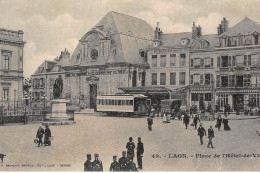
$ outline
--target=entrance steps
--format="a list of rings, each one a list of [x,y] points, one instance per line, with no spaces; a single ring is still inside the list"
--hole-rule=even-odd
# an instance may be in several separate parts
[[[94,109],[82,109],[84,110],[76,111],[75,114],[94,114],[95,113]]]

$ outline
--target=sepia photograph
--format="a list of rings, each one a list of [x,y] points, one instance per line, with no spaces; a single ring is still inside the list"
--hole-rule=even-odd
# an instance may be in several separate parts
[[[0,0],[0,172],[99,172],[115,172],[202,171],[260,171],[260,21],[259,0],[94,0]]]

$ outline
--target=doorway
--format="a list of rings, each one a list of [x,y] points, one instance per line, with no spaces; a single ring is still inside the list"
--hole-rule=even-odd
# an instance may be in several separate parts
[[[233,101],[234,109],[235,111],[239,110],[239,112],[243,112],[244,110],[244,98],[243,94],[234,94],[233,97]]]
[[[94,109],[96,112],[96,105],[97,91],[97,84],[91,84],[89,85],[90,89],[89,91],[90,99],[90,109]]]

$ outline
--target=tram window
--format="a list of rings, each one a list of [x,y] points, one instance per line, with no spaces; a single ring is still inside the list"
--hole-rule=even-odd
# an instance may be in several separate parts
[[[133,105],[133,100],[130,100],[130,105]]]
[[[115,102],[114,104],[115,100],[112,100],[112,105],[115,105]]]
[[[122,101],[120,100],[118,100],[118,105],[121,105]]]
[[[108,105],[112,105],[112,100],[109,100],[109,101]]]
[[[130,100],[126,100],[126,105],[130,105]]]
[[[122,105],[126,105],[126,101],[124,100],[122,100]]]
[[[98,100],[98,105],[102,104],[101,103],[101,100],[99,98]]]
[[[115,100],[115,105],[118,105],[118,100]]]

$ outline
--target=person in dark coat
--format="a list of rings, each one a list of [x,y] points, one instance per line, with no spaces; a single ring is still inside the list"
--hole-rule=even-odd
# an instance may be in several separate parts
[[[137,157],[138,167],[141,171],[142,167],[142,159],[144,151],[144,147],[142,142],[141,141],[141,137],[138,137],[137,150]]]
[[[185,112],[184,113],[183,124],[185,124],[186,129],[187,129],[190,119],[189,115]]]
[[[87,154],[87,159],[85,163],[84,164],[84,172],[88,172],[92,170],[92,165],[91,158],[92,160],[91,155],[92,154]]]
[[[197,128],[197,124],[199,120],[200,123],[200,120],[196,114],[194,118],[193,119],[193,120],[195,131]]]
[[[126,151],[123,151],[122,154],[122,156],[119,160],[120,171],[124,172],[122,171],[128,171],[127,165],[129,161],[127,157],[126,156]]]
[[[38,147],[40,147],[40,145],[43,145],[42,138],[43,138],[44,130],[40,125],[39,128],[37,131],[36,138],[40,139],[39,140],[38,143]]]
[[[46,127],[44,134],[45,133],[44,141],[44,145],[46,146],[50,146],[51,144],[50,138],[51,136],[51,130],[50,130],[48,125],[44,126]]]
[[[153,131],[152,130],[153,119],[152,116],[149,116],[147,120],[148,127],[149,131]]]
[[[202,123],[200,123],[200,126],[197,131],[198,131],[198,136],[200,136],[200,142],[202,146],[203,144],[203,136],[205,135],[206,137],[206,131],[204,127],[203,128]]]
[[[222,123],[222,119],[220,114],[217,119],[216,127],[217,127],[220,132],[221,125]]]
[[[110,166],[110,172],[119,172],[120,170],[120,166],[118,161],[117,163],[117,156],[113,156],[113,161]]]
[[[210,148],[210,144],[212,149],[214,148],[213,145],[212,140],[214,137],[214,131],[211,125],[210,128],[208,130],[208,137],[209,139],[208,146],[206,147]]]
[[[127,157],[132,159],[133,161],[134,156],[134,152],[135,146],[134,142],[131,140],[133,140],[132,137],[129,137],[129,141],[126,145],[127,151]]]
[[[103,171],[103,167],[102,162],[99,158],[99,156],[96,152],[94,155],[95,157],[94,161],[92,163],[92,167],[91,171],[98,172],[99,171]]]
[[[228,124],[228,119],[225,117],[223,118],[224,130],[227,131],[231,130],[231,129]]]
[[[131,158],[129,158],[129,162],[127,164],[127,171],[130,172],[137,172],[138,171],[136,167],[136,165]]]

